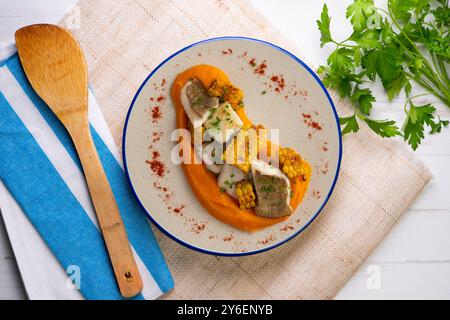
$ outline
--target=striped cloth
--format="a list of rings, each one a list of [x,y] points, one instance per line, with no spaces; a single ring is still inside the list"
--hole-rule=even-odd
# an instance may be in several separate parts
[[[64,270],[73,276],[75,271],[79,273],[79,278],[71,278],[79,283],[81,295],[87,299],[121,299],[87,189],[79,160],[69,137],[62,125],[45,104],[34,92],[28,82],[22,69],[17,54],[0,63],[0,178],[6,188],[13,196],[23,213],[35,228]],[[136,299],[153,299],[170,290],[173,286],[172,278],[148,222],[130,193],[123,170],[121,159],[91,91],[89,91],[89,116],[93,138],[104,168],[119,206],[144,283],[144,290]],[[55,298],[67,298],[65,294]],[[54,285],[49,281],[48,286]]]

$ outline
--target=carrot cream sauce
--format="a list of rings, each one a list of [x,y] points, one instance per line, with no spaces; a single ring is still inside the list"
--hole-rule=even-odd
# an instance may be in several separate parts
[[[283,221],[289,217],[275,218],[266,218],[255,215],[254,210],[244,210],[239,208],[238,202],[226,193],[221,191],[218,185],[216,177],[210,172],[206,168],[203,164],[184,163],[182,165],[185,175],[188,180],[193,191],[198,200],[209,213],[221,221],[237,228],[248,231],[256,231]],[[187,129],[187,117],[180,99],[181,90],[187,81],[193,78],[199,79],[207,89],[217,79],[225,81],[229,81],[227,75],[221,70],[215,67],[208,65],[196,65],[186,70],[177,76],[172,86],[171,95],[176,108],[176,122],[177,128]],[[305,181],[301,177],[291,181],[292,196],[290,203],[294,211],[302,200],[308,186],[311,174],[311,169],[309,164],[305,162]],[[246,127],[250,126],[251,122],[245,114],[244,106],[236,111]],[[193,147],[188,139],[182,139],[181,143],[190,144],[184,145],[182,149],[187,150],[191,147],[191,157],[196,156]]]

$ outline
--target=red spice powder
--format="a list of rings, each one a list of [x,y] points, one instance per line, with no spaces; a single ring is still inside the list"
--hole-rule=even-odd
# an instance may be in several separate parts
[[[222,50],[222,54],[227,55],[228,54],[232,54],[233,52],[231,48],[226,49],[228,50]]]
[[[294,228],[294,227],[290,225],[287,225],[285,226],[280,229],[280,231],[285,232],[291,230],[295,229]]]
[[[277,92],[279,92],[283,91],[286,85],[285,83],[285,79],[280,75],[279,76],[275,75],[273,75],[270,79],[274,84],[275,82],[275,89],[273,89]]]
[[[276,237],[272,234],[268,236],[264,239],[257,242],[260,244],[261,244],[265,245],[270,243],[276,240]]]
[[[232,240],[233,240],[234,236],[233,238],[233,234],[232,236],[231,234],[223,238],[223,241],[228,242]]]
[[[254,73],[258,74],[259,75],[264,75],[265,73],[266,68],[267,70],[267,65],[265,61],[264,61],[254,69]]]
[[[322,129],[321,125],[317,122],[313,120],[311,115],[309,114],[302,113],[302,115],[304,119],[304,123],[308,126],[318,131],[321,131]]]
[[[318,123],[314,121],[311,122],[311,127],[313,127],[315,129],[320,130],[318,131],[322,130],[322,128],[319,123]]]
[[[167,81],[164,77],[161,82],[161,86],[165,86],[167,83]]]
[[[179,206],[173,209],[173,213],[174,212],[178,214],[181,213],[184,208],[187,206],[184,205],[180,205],[182,206]]]
[[[302,116],[306,119],[310,119],[312,116],[309,114],[302,113]]]
[[[156,123],[162,118],[162,114],[159,106],[154,106],[151,110],[152,122],[155,123]]]
[[[166,99],[165,98],[163,95],[161,95],[156,99],[157,102],[161,102]]]
[[[164,203],[165,204],[168,211],[176,213],[176,215],[183,217],[184,216],[182,211],[186,206],[183,204],[177,204],[177,206],[174,202],[174,194],[173,192],[169,190],[169,188],[162,185],[158,182],[154,181],[153,185],[159,192],[158,196]],[[156,151],[155,155],[159,154]]]
[[[320,199],[321,197],[321,192],[318,190],[313,190],[313,197],[317,198],[315,199]]]
[[[205,229],[206,225],[205,223],[195,223],[192,228],[192,232],[195,234],[198,234]]]
[[[256,63],[255,58],[252,58],[249,62],[249,64],[253,67],[257,66],[256,65]]]
[[[161,137],[163,136],[163,132],[152,132],[152,143],[156,143],[156,142],[160,141]],[[153,147],[152,145],[149,147]]]
[[[324,166],[324,169],[321,171],[323,175],[326,175],[328,173],[329,169],[329,167],[328,169],[329,165],[328,161],[327,161]]]
[[[247,55],[247,51],[245,51],[240,55],[238,55],[238,59],[243,58],[245,58]]]

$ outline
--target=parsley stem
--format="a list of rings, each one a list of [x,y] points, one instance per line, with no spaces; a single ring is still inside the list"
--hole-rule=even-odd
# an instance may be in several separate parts
[[[450,105],[450,99],[449,99],[445,97],[440,94],[427,83],[422,79],[417,78],[413,75],[407,72],[404,73],[408,76],[407,77],[414,81],[422,87],[429,91],[429,92],[441,100],[447,105]]]
[[[337,45],[338,46],[352,47],[356,47],[353,45],[349,45],[344,43],[346,42],[352,37],[350,36],[344,40],[340,42],[336,42],[338,41],[332,39],[331,41]]]
[[[430,52],[431,57],[433,62],[434,67],[439,74],[444,86],[449,86],[448,78],[447,80],[446,77],[444,74],[445,68],[444,66],[444,70],[441,70],[441,68],[439,66],[438,58],[436,54],[432,52]]]
[[[346,40],[342,41],[344,42],[337,43],[335,44],[339,47],[355,48],[357,46],[355,45],[346,44],[345,42],[349,40],[348,39]]]
[[[409,40],[408,41],[415,50],[414,54],[421,58],[423,62],[429,69],[431,73],[425,74],[428,79],[435,85],[435,87],[439,89],[446,98],[444,101],[448,101],[450,100],[450,94],[448,94],[446,88],[442,86],[442,84],[439,79],[439,76],[434,72],[433,68],[428,61],[423,55],[419,49],[416,45],[404,31],[398,22],[394,17],[391,11],[391,8],[389,7],[388,11],[378,7],[378,9],[388,15],[391,20],[395,25],[401,34],[403,34],[405,39]],[[397,42],[402,45],[405,50],[411,53],[414,53],[409,50],[396,38]],[[450,106],[447,102],[446,104]]]
[[[445,81],[449,87],[450,89],[450,80],[446,67],[445,63],[440,55],[436,57],[437,58],[438,64],[440,68],[443,75]]]
[[[432,70],[428,70],[425,69],[421,70],[424,76],[431,82],[432,82],[435,87],[441,91],[441,93],[447,96],[445,87],[437,77],[435,77],[431,74],[428,72],[431,71],[432,73]]]
[[[423,96],[429,95],[433,93],[421,93],[423,94],[418,94],[408,98],[407,99],[405,102],[404,106],[404,110],[407,115],[408,113],[408,111],[406,109],[407,104],[411,102],[412,100],[413,99]]]
[[[393,16],[391,10],[390,6],[389,8],[389,12],[381,8],[377,8],[379,9],[383,12],[387,14],[389,17],[394,23],[398,29],[400,33],[402,33],[405,37],[415,49],[419,54],[420,52],[417,46],[403,30],[403,29],[398,22]]]

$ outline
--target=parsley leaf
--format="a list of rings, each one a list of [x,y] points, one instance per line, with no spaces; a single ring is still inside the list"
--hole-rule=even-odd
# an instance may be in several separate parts
[[[380,35],[381,34],[380,30],[368,29],[363,31],[359,30],[355,30],[352,34],[349,39],[355,42],[362,48],[380,48],[381,46],[381,42],[379,41]]]
[[[371,113],[370,112],[372,108],[372,103],[376,101],[372,94],[371,90],[367,88],[363,89],[360,89],[356,86],[354,92],[350,98],[351,102],[352,102],[356,105],[357,105],[361,112],[362,112],[367,115]]]
[[[397,48],[391,47],[384,47],[386,48],[372,50],[366,55],[362,58],[362,65],[365,70],[366,68],[366,74],[371,80],[375,80],[376,74],[379,75],[384,86],[388,85],[390,83],[400,76],[400,59]]]
[[[415,12],[416,16],[421,12],[424,7],[428,6],[429,0],[389,0],[388,4],[391,10],[396,18],[402,21],[409,21],[411,18],[411,12]]]
[[[341,118],[342,117],[339,118],[340,124],[341,126],[345,126],[343,130],[342,131],[342,135],[344,135],[351,132],[357,132],[359,129],[358,123],[356,119],[356,113],[352,116]]]
[[[331,53],[327,61],[331,68],[337,71],[341,72],[345,70],[354,70],[355,67],[354,62],[354,51],[348,48],[338,48]]]
[[[433,118],[433,114],[436,109],[429,104],[424,105],[420,106],[415,106],[411,102],[407,117],[404,124],[404,140],[408,142],[411,146],[413,150],[416,150],[421,141],[424,137],[424,126],[427,125],[433,128],[434,123]],[[436,132],[441,129],[435,127]]]
[[[367,18],[374,13],[374,9],[373,0],[355,0],[347,9],[346,14],[346,18],[350,18],[350,20],[355,30],[359,30],[363,29],[366,25]]]
[[[323,80],[323,82],[326,86],[334,89],[337,90],[340,96],[343,97],[350,95],[352,88],[352,84],[351,84],[354,79],[352,75],[349,72],[341,73],[334,71],[332,71],[328,70]]]
[[[438,118],[438,122],[432,124],[431,126],[432,130],[431,129],[430,134],[435,134],[440,133],[442,128],[445,127],[446,127],[449,125],[449,121],[447,120],[441,120],[439,116]]]
[[[385,120],[374,120],[366,118],[364,120],[373,131],[382,137],[388,137],[401,136],[401,133],[400,133],[395,121]]]

